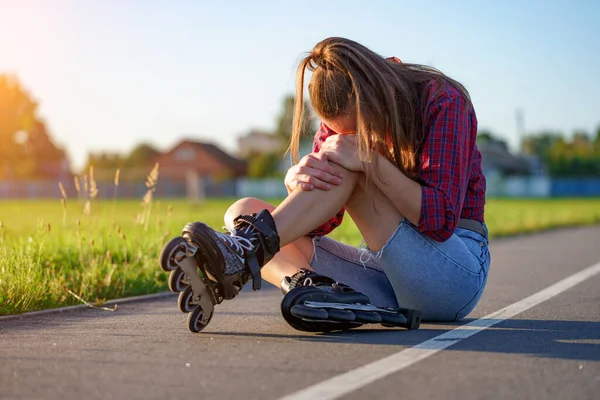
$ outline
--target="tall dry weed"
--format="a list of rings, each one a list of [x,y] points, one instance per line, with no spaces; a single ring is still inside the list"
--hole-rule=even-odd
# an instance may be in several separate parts
[[[114,214],[116,205],[117,194],[119,185],[120,175],[120,171],[119,167],[116,171],[114,179],[114,186],[113,201],[111,213],[113,218],[114,218]]]
[[[155,192],[158,181],[159,173],[159,163],[156,163],[152,169],[147,175],[146,180],[146,184],[147,190],[144,196],[141,204],[143,208],[141,217],[139,222],[144,225],[144,231],[147,231],[151,213],[153,194]]]
[[[92,200],[96,198],[98,194],[98,190],[96,182],[94,176],[94,170],[92,165],[90,165],[89,172],[89,188],[88,197],[84,206],[83,214],[90,216],[91,214],[91,204]],[[88,181],[87,180],[87,174],[85,177],[85,187],[87,192]]]
[[[67,224],[66,223],[67,209],[67,195],[63,185],[61,181],[58,184],[61,195],[61,202],[63,210],[63,225]]]
[[[75,189],[79,197],[80,191],[80,187],[79,176],[75,175],[74,178],[74,183]]]

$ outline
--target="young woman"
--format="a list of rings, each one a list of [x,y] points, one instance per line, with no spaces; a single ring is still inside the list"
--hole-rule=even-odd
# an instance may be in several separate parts
[[[214,249],[222,260],[207,267],[222,277],[242,276],[242,281],[234,284],[236,291],[253,277],[256,290],[261,277],[278,286],[289,296],[300,286],[311,286],[311,290],[322,290],[329,295],[313,297],[321,302],[368,303],[381,307],[398,307],[420,310],[424,321],[458,321],[470,313],[478,302],[486,284],[490,259],[484,213],[486,182],[482,171],[481,156],[476,146],[477,119],[467,92],[461,84],[429,67],[403,63],[397,58],[383,58],[362,45],[348,39],[332,37],[319,42],[299,65],[292,141],[290,147],[297,164],[290,169],[285,179],[289,196],[276,207],[254,198],[241,199],[230,207],[224,218],[230,234],[213,231],[204,226],[197,238],[204,248]],[[308,68],[312,73],[308,88],[313,109],[322,122],[315,136],[313,152],[298,161],[305,72]],[[340,224],[346,212],[351,216],[366,242],[366,248],[356,248],[330,239],[326,236]],[[295,304],[284,300],[287,313]],[[291,325],[303,330],[302,322]]]

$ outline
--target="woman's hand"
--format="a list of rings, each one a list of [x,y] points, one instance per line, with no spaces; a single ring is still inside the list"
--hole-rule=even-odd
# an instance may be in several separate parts
[[[284,182],[289,193],[298,188],[307,191],[315,189],[327,190],[331,189],[332,185],[340,185],[342,176],[341,173],[335,171],[330,164],[327,158],[324,154],[316,153],[311,153],[301,159],[299,163],[288,170]]]
[[[358,152],[358,148],[357,135],[353,134],[337,134],[328,137],[322,144],[319,153],[327,157],[328,160],[337,164],[351,171],[363,172],[363,162],[359,159]]]

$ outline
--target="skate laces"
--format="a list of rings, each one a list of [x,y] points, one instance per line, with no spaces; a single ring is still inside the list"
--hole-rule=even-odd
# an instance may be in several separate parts
[[[237,252],[242,255],[244,255],[245,251],[251,251],[254,249],[254,245],[252,243],[249,239],[243,237],[237,236],[235,230],[230,230],[226,227],[224,228],[229,233],[215,232],[218,237],[225,243],[230,245]]]
[[[318,274],[313,271],[303,268],[295,274],[290,278],[290,288],[294,288],[300,286],[327,286],[334,285],[336,282],[332,279],[328,277]]]
[[[290,282],[290,287],[293,288],[300,286],[308,286],[313,284],[312,278],[310,277],[311,273],[312,272],[308,270],[303,268],[296,273],[291,277]]]

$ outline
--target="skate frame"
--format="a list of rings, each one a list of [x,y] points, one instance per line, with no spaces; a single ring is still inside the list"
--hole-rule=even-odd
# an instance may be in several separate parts
[[[206,325],[209,318],[213,315],[214,305],[211,300],[212,296],[207,289],[203,279],[197,274],[197,263],[193,256],[191,258],[186,255],[180,259],[177,257],[176,264],[183,270],[188,279],[194,295],[193,301],[198,302],[203,311],[203,315],[201,321],[202,324]]]
[[[370,311],[387,313],[392,314],[396,314],[399,312],[396,310],[383,308],[379,307],[369,304],[359,304],[337,303],[320,302],[312,301],[305,301],[303,304],[304,306],[313,308],[322,309],[327,309],[327,308],[343,310],[349,310]]]

